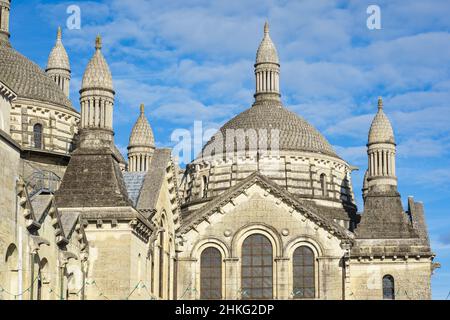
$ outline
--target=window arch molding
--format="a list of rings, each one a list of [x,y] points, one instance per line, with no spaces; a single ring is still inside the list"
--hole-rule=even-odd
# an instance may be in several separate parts
[[[272,246],[273,263],[272,268],[272,281],[273,291],[272,295],[273,299],[277,299],[277,292],[278,282],[277,269],[275,266],[275,258],[283,256],[283,250],[281,236],[276,230],[269,226],[260,224],[253,224],[242,227],[240,230],[238,230],[232,239],[232,252],[233,256],[238,258],[237,270],[239,270],[239,275],[242,269],[242,249],[244,241],[249,237],[256,234],[264,236],[269,240]],[[237,286],[238,288],[242,288],[242,280],[241,276],[238,277]]]
[[[217,239],[213,238],[209,238],[200,241],[196,244],[191,252],[191,256],[196,262],[195,275],[196,273],[195,282],[195,299],[200,299],[201,288],[201,255],[205,249],[211,248],[215,248],[220,252],[222,259],[221,269],[222,275],[222,298],[225,299],[226,297],[226,290],[225,275],[226,273],[224,260],[229,258],[229,248],[221,241]]]
[[[229,249],[227,245],[220,240],[215,238],[207,238],[209,239],[204,239],[196,243],[193,248],[191,252],[191,258],[196,259],[200,259],[200,258],[202,251],[208,247],[214,247],[218,249],[221,253],[224,259],[229,257]]]
[[[253,234],[260,234],[266,236],[272,244],[273,253],[274,257],[279,257],[283,256],[283,251],[282,240],[280,234],[273,228],[269,226],[260,224],[251,224],[243,227],[237,231],[234,235],[232,239],[232,243],[231,252],[235,257],[241,257],[242,253],[242,245],[246,238]]]
[[[302,237],[295,239],[288,244],[286,250],[286,254],[289,258],[288,275],[288,285],[290,294],[289,298],[293,298],[294,280],[294,271],[293,266],[294,256],[295,250],[301,247],[305,247],[310,248],[314,255],[314,279],[315,291],[314,298],[319,298],[320,278],[320,267],[318,258],[322,256],[323,251],[321,246],[318,242],[311,238]]]
[[[314,239],[310,237],[300,237],[290,241],[286,246],[285,252],[288,257],[292,257],[293,254],[296,249],[300,246],[306,246],[313,250],[315,257],[319,257],[323,255],[323,250],[322,246],[319,242]]]

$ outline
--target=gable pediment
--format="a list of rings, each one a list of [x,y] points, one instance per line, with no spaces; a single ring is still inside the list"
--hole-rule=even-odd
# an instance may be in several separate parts
[[[199,209],[183,220],[183,224],[180,229],[180,233],[184,234],[190,231],[207,226],[217,219],[217,215],[226,215],[240,208],[244,208],[249,205],[251,199],[258,198],[255,213],[259,210],[269,210],[280,209],[296,218],[300,222],[304,222],[307,220],[313,223],[315,227],[325,229],[332,236],[349,240],[353,239],[353,234],[335,222],[328,219],[322,216],[312,208],[307,207],[297,200],[291,194],[274,183],[259,173],[254,173],[239,184],[231,188]]]

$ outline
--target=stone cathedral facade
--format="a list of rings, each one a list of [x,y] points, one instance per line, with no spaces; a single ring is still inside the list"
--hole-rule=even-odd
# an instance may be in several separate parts
[[[142,105],[129,139],[128,161],[121,155],[114,142],[113,116],[116,108],[113,78],[102,50],[101,38],[97,36],[93,55],[85,70],[79,92],[79,107],[75,108],[69,99],[71,68],[60,28],[45,71],[15,50],[9,40],[10,0],[0,0],[0,299],[319,299],[431,299],[431,276],[435,267],[422,204],[410,197],[403,209],[395,169],[396,147],[394,133],[380,97],[376,115],[369,130],[367,147],[368,165],[364,180],[364,208],[356,208],[351,179],[353,167],[338,155],[323,135],[302,118],[282,105],[280,84],[280,62],[266,23],[255,61],[255,99],[253,105],[229,121],[205,145],[201,153],[184,169],[180,169],[168,148],[156,148],[152,129]]]

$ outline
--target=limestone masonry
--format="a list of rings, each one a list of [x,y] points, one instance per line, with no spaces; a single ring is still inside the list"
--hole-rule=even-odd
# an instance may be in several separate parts
[[[62,30],[58,28],[55,46],[51,51],[45,71],[15,50],[9,40],[10,0],[0,0],[0,299],[34,300],[47,299],[430,299],[434,254],[431,250],[423,205],[410,197],[407,208],[403,208],[395,171],[396,148],[394,131],[386,114],[382,99],[378,98],[378,110],[369,130],[367,146],[368,165],[363,188],[364,207],[359,212],[355,202],[351,178],[353,167],[338,155],[324,136],[303,118],[285,108],[281,99],[279,58],[267,24],[255,60],[255,92],[253,105],[227,122],[205,145],[201,153],[184,169],[180,169],[168,149],[156,147],[152,129],[142,104],[129,139],[127,162],[114,144],[113,118],[115,106],[115,92],[111,72],[103,54],[100,35],[95,41],[94,52],[82,78],[79,113],[68,98],[71,73],[69,58],[63,44]],[[242,134],[253,133],[239,142]]]

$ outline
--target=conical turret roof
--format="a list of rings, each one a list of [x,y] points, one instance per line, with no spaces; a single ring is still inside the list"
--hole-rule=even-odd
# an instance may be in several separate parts
[[[70,71],[70,65],[68,56],[66,51],[62,43],[62,32],[60,27],[58,27],[56,43],[51,52],[49,56],[46,71],[53,69],[63,69],[69,71]]]
[[[264,36],[258,48],[256,56],[256,64],[263,63],[272,63],[279,64],[279,60],[276,48],[270,37],[269,32],[269,27],[267,21],[264,26]]]
[[[393,129],[391,123],[386,115],[383,110],[383,102],[380,96],[378,100],[378,111],[372,122],[369,132],[368,139],[368,144],[381,143],[388,143],[395,144],[395,141]]]
[[[141,104],[140,109],[140,114],[132,130],[130,137],[129,143],[129,147],[143,146],[148,147],[154,147],[155,145],[153,132],[151,127],[145,115],[144,110],[144,106],[145,105]]]
[[[113,90],[113,86],[112,77],[109,67],[101,51],[101,40],[100,36],[97,36],[95,46],[96,50],[94,55],[91,59],[86,68],[85,72],[83,76],[81,89],[102,89]]]

